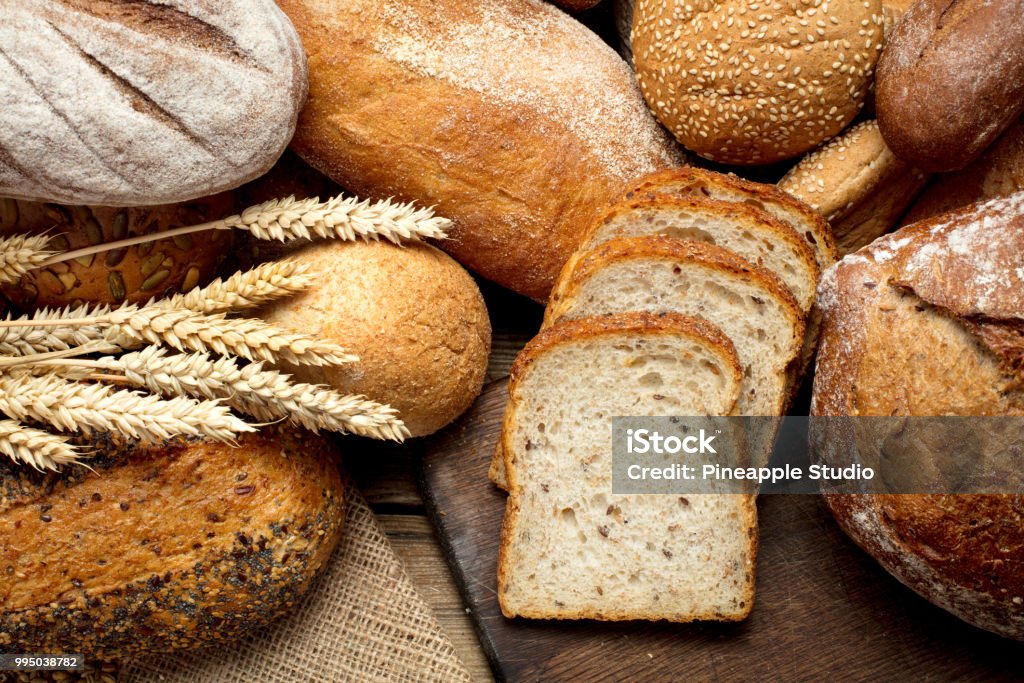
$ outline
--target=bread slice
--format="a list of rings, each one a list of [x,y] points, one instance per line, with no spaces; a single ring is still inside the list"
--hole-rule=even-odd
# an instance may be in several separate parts
[[[820,272],[827,270],[836,260],[837,254],[832,231],[826,220],[809,206],[775,186],[748,181],[731,174],[724,174],[693,167],[682,167],[656,172],[643,177],[636,185],[626,192],[624,198],[628,200],[649,195],[668,195],[680,198],[700,197],[745,204],[762,210],[789,227],[806,242],[813,252]]]
[[[675,414],[680,415],[728,414],[740,390],[741,372],[730,340],[708,322],[675,314],[626,313],[560,322],[544,330],[522,351],[513,366],[503,436],[510,486],[499,554],[498,589],[500,607],[506,616],[559,619],[740,620],[748,615],[753,601],[756,546],[756,511],[753,496],[736,494],[667,495],[663,494],[628,495],[612,494],[609,421],[612,416]]]
[[[786,284],[804,311],[809,311],[813,303],[815,289],[820,272],[813,251],[793,230],[759,209],[748,205],[703,198],[678,198],[667,196],[652,196],[627,201],[614,205],[597,220],[584,243],[584,250],[589,250],[617,237],[648,235],[664,235],[693,241],[706,242],[728,249],[752,264],[773,272]],[[574,255],[563,269],[563,273],[571,273],[582,254],[582,249]]]

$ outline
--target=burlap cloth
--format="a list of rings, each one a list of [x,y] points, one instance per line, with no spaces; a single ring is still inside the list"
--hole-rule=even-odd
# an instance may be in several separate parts
[[[122,664],[119,680],[123,683],[283,683],[353,681],[469,681],[471,677],[425,602],[418,595],[386,537],[358,490],[350,482],[346,483],[346,523],[343,538],[324,573],[295,612],[244,639],[207,650],[151,657]]]

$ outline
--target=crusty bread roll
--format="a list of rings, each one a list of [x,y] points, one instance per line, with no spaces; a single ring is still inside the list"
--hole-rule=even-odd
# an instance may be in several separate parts
[[[326,437],[290,428],[265,427],[261,433],[240,436],[238,447],[203,441],[172,441],[161,447],[126,446],[101,435],[89,444],[103,454],[87,461],[92,470],[70,466],[61,473],[39,473],[0,457],[0,568],[0,596],[0,641],[5,652],[84,653],[87,659],[117,658],[195,648],[238,637],[276,617],[297,604],[340,540],[344,513],[341,480],[333,459],[337,454]]]
[[[100,304],[138,303],[205,284],[213,277],[218,266],[231,249],[233,231],[211,230],[109,251],[31,271],[16,283],[3,286],[0,290],[14,305],[23,310],[46,307],[61,307],[85,302]],[[187,225],[198,224],[228,216],[235,210],[232,193],[221,194],[173,205],[124,208],[92,206],[65,206],[0,198],[0,234],[25,233],[55,235],[50,248],[64,251]]]
[[[470,405],[482,389],[490,347],[490,322],[479,290],[470,275],[443,252],[421,243],[400,247],[388,243],[340,242],[317,242],[293,254],[321,274],[317,286],[306,292],[277,302],[260,311],[262,316],[273,323],[333,341],[361,358],[354,364],[328,368],[304,366],[287,368],[303,381],[328,384],[342,392],[359,394],[394,407],[414,437],[429,434],[450,423]]]
[[[1019,119],[1007,131],[976,160],[962,170],[946,174],[936,175],[904,217],[901,224],[906,225],[983,200],[1008,196],[1024,189],[1024,119]]]
[[[908,226],[845,258],[823,278],[818,299],[824,314],[812,406],[813,415],[1024,415],[1024,393],[1020,380],[1020,331],[1024,325],[1024,267],[1024,192]],[[1024,613],[1019,602],[1024,592],[1020,550],[1024,545],[1024,497],[975,495],[830,495],[826,499],[844,529],[898,579],[933,602],[973,624],[1008,637],[1024,639]],[[937,450],[917,449],[925,458],[949,458],[943,443]]]
[[[310,93],[292,147],[311,164],[350,190],[366,197],[394,196],[432,206],[455,222],[450,238],[441,245],[467,267],[500,284],[539,300],[545,298],[556,275],[595,213],[638,175],[681,162],[681,156],[647,111],[628,66],[601,39],[566,14],[542,0],[281,0],[280,4],[297,26],[310,58]]]
[[[919,0],[904,14],[891,35],[877,69],[876,106],[881,131],[895,155],[920,168],[936,172],[960,169],[975,159],[1024,109],[1024,23],[1024,1],[991,2],[987,0]]]
[[[838,253],[842,255],[855,251],[895,227],[901,216],[927,181],[928,174],[897,158],[886,145],[873,119],[854,126],[802,159],[779,181],[778,187],[806,203],[823,215],[831,225]]]
[[[133,206],[178,202],[231,189],[267,170],[289,142],[306,92],[306,64],[296,31],[271,0],[221,0],[215,3],[192,0],[137,0],[133,2],[66,0],[62,2],[5,2],[0,38],[5,49],[0,64],[0,196],[78,204]]]
[[[806,3],[793,0],[763,4],[740,0],[719,0],[697,3],[687,0],[637,0],[633,16],[632,49],[639,85],[654,114],[686,147],[711,160],[734,164],[767,164],[803,153],[844,129],[862,107],[883,39],[882,0],[859,0],[855,2]]]

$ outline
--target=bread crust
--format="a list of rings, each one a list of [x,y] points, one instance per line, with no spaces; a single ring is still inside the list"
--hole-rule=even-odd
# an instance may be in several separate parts
[[[695,3],[684,0],[638,0],[633,13],[632,47],[640,89],[657,117],[686,147],[708,159],[731,164],[768,164],[801,154],[844,129],[862,107],[883,40],[883,17],[881,0],[825,3],[782,2],[763,5],[741,0],[723,0]]]
[[[839,256],[853,252],[894,228],[902,215],[926,183],[930,175],[897,158],[887,146],[879,131],[877,121],[869,120],[856,125],[804,157],[778,183],[779,188],[806,203],[821,214],[831,225]]]
[[[1024,271],[1014,269],[1024,251],[1024,194],[985,203],[908,226],[843,260],[823,280],[819,297],[825,314],[812,407],[812,415],[1024,415],[1024,394],[1020,387],[1019,345],[1000,343],[1024,321]],[[931,601],[972,624],[1008,637],[1024,640],[1024,614],[1018,601],[1024,592],[1024,519],[1024,496],[935,495],[827,495],[826,501],[844,530],[896,578]]]
[[[520,494],[509,437],[517,399],[518,384],[541,355],[552,348],[585,337],[626,333],[645,334],[682,334],[700,342],[716,352],[733,375],[735,388],[733,403],[737,399],[741,380],[741,369],[732,343],[718,328],[703,320],[674,313],[629,312],[564,321],[542,330],[520,353],[512,367],[509,384],[510,404],[504,415],[501,436],[506,468],[509,478],[509,494],[502,526],[498,563],[498,598],[502,612],[506,617],[588,619],[611,621],[635,620],[639,616],[626,610],[584,611],[553,618],[550,613],[512,612],[506,607],[502,587],[508,582],[509,572],[507,554],[521,509]],[[758,531],[754,496],[745,496],[743,524],[750,538],[748,591],[744,598],[744,610],[734,614],[724,615],[711,612],[696,614],[684,613],[661,615],[665,620],[683,623],[700,620],[741,621],[748,616],[753,605]]]
[[[0,566],[9,568],[0,574],[0,642],[6,652],[80,652],[91,658],[114,658],[187,649],[235,638],[287,611],[298,602],[340,539],[343,517],[341,478],[333,461],[336,453],[326,438],[291,428],[270,428],[241,438],[238,447],[202,441],[176,441],[153,447],[132,446],[101,437],[90,443],[101,455],[88,461],[95,471],[68,467],[60,474],[43,474],[0,462]]]
[[[607,45],[573,18],[540,0],[328,0],[283,0],[279,3],[296,24],[310,57],[310,94],[292,146],[307,162],[353,192],[367,197],[413,199],[452,219],[454,226],[441,246],[471,270],[512,290],[543,301],[561,266],[575,248],[595,213],[641,174],[683,162],[683,156],[648,112],[627,66]]]
[[[787,192],[769,184],[757,183],[741,178],[731,173],[723,174],[695,167],[686,167],[675,169],[667,169],[650,174],[641,179],[625,192],[624,198],[628,199],[649,194],[670,194],[680,197],[691,196],[703,196],[713,199],[723,199],[719,193],[727,193],[744,196],[743,203],[766,211],[776,219],[786,223],[805,240],[813,251],[819,270],[823,272],[836,262],[836,247],[831,228],[824,218],[805,203]],[[796,225],[794,219],[783,220],[787,214],[798,217],[807,228]]]
[[[1017,38],[1024,34],[1024,2],[1016,0],[995,3],[982,0],[919,0],[902,17],[894,29],[878,65],[876,77],[876,105],[881,134],[897,156],[924,170],[938,172],[960,169],[978,157],[987,146],[1024,111],[1024,43]]]

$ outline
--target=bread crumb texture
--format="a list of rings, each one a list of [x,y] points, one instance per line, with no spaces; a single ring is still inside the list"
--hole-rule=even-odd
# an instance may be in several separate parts
[[[655,116],[687,147],[710,160],[738,164],[766,164],[803,153],[844,129],[862,107],[883,42],[883,14],[880,0],[752,0],[638,0],[634,16],[632,43],[640,87]]]

